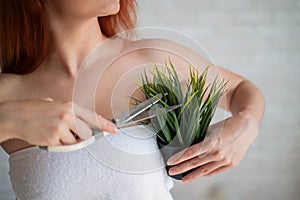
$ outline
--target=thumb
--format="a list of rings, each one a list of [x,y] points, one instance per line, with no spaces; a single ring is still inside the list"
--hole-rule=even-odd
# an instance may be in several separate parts
[[[100,115],[97,115],[97,124],[100,129],[104,131],[107,131],[111,133],[117,133],[118,131],[118,129],[115,124],[108,120],[104,118]]]
[[[75,110],[75,115],[85,122],[93,126],[98,128],[103,131],[106,131],[112,133],[117,133],[118,131],[117,127],[111,122],[108,120],[99,115],[94,112],[83,107],[77,104],[73,104],[74,112]]]

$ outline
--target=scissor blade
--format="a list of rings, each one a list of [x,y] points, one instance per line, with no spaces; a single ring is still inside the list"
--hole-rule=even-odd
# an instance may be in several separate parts
[[[119,127],[120,128],[134,124],[142,121],[156,117],[160,112],[161,114],[161,109],[165,109],[163,108],[158,108],[153,110],[147,111],[146,111],[137,116],[132,119],[133,120],[126,123],[121,124]],[[166,109],[167,112],[169,112],[178,108],[182,106],[180,103],[179,105],[171,106]]]
[[[129,121],[144,111],[149,108],[153,105],[157,103],[162,97],[162,94],[159,94],[143,102],[132,108],[127,111],[124,112],[120,114],[112,120],[117,126],[121,125]]]

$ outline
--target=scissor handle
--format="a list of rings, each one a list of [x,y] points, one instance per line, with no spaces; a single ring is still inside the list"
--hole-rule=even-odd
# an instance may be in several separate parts
[[[96,139],[102,136],[106,136],[107,135],[111,133],[109,133],[104,131],[96,130],[98,129],[93,129],[93,136],[88,139],[75,144],[70,145],[66,145],[48,146],[39,146],[40,149],[45,150],[51,152],[66,152],[78,150],[86,147],[92,144],[96,141]]]

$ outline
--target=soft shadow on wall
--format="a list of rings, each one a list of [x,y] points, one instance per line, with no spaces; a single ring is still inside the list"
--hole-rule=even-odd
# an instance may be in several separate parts
[[[296,200],[300,199],[300,158],[297,154],[300,150],[298,143],[300,136],[299,132],[300,124],[300,108],[298,104],[300,100],[300,83],[299,79],[300,71],[300,1],[296,0],[247,0],[243,1],[235,0],[228,1],[216,0],[187,0],[139,1],[140,10],[139,21],[139,27],[149,26],[170,28],[184,33],[201,43],[208,51],[216,63],[228,69],[244,76],[255,83],[263,92],[266,98],[267,106],[264,120],[259,135],[238,167],[232,170],[211,178],[203,178],[193,183],[186,185],[177,182],[172,192],[176,200],[221,199],[239,200],[244,199],[254,200],[271,199],[278,200],[283,199]]]

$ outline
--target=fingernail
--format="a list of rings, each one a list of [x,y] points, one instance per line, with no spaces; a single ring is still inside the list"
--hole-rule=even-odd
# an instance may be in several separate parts
[[[175,170],[171,168],[170,170],[169,168],[169,175],[174,175],[175,174]]]
[[[173,164],[176,160],[176,158],[172,157],[168,159],[167,164],[168,165],[173,165]]]
[[[168,159],[167,163],[168,165],[172,165],[176,164],[177,161],[182,155],[180,151],[179,153],[177,153],[173,155]]]
[[[191,181],[187,178],[183,178],[182,181],[184,183],[189,183]]]
[[[117,128],[113,128],[113,133],[118,133],[119,131],[119,129]]]

